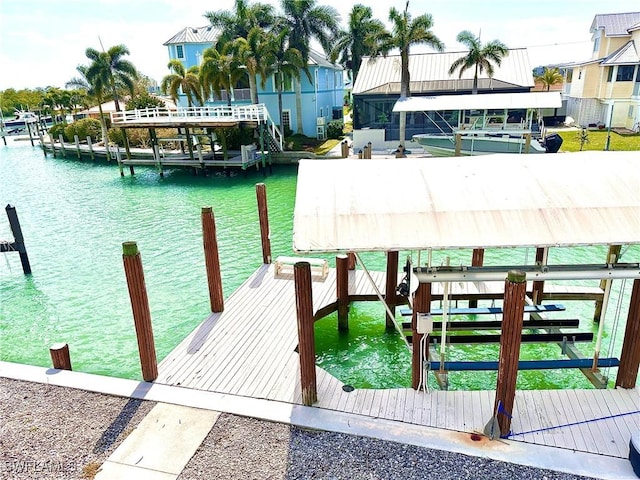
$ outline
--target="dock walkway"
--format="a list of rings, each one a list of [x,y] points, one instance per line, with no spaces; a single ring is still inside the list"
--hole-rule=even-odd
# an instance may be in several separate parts
[[[294,284],[292,277],[274,278],[273,265],[262,265],[225,301],[225,312],[212,314],[167,356],[160,364],[156,383],[298,404],[302,403],[299,381],[299,358],[295,350],[298,343]],[[622,458],[627,458],[629,440],[632,431],[640,429],[640,396],[637,390],[592,390],[517,391],[512,423],[512,440]],[[492,415],[494,391],[434,391],[427,393],[407,388],[385,389],[356,389],[351,392],[344,391],[342,382],[317,366],[318,401],[314,406],[319,408],[469,433],[481,433]],[[313,304],[315,312],[335,301],[336,271],[330,268],[328,276],[323,282],[313,277]],[[364,298],[375,295],[363,271],[349,271],[349,293]],[[384,292],[384,272],[370,272],[380,291]]]

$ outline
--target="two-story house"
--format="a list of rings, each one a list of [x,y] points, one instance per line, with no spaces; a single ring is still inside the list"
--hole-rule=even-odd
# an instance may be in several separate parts
[[[608,127],[622,127],[638,130],[640,126],[640,11],[629,13],[603,14],[595,15],[591,28],[593,47],[591,59],[566,65],[564,93],[567,103],[567,115],[573,117],[577,124],[584,126],[602,125]]]
[[[286,85],[282,95],[284,127],[297,134],[301,123],[303,133],[310,137],[323,137],[326,133],[326,125],[333,119],[342,119],[342,107],[344,99],[344,79],[342,67],[332,64],[320,53],[311,50],[308,67],[311,79],[302,71],[300,77],[302,100],[301,104],[302,112],[297,112],[295,88],[292,82]],[[179,59],[187,69],[194,65],[200,65],[204,50],[212,46],[216,41],[218,33],[214,27],[206,26],[197,28],[187,27],[179,32],[163,44],[168,47],[169,59]],[[265,104],[272,119],[278,119],[278,95],[273,77],[269,77],[262,89],[260,77],[258,81],[258,102]],[[243,81],[231,92],[233,104],[251,103],[248,81]],[[223,92],[222,98],[210,97],[205,103],[206,105],[227,104],[227,92]],[[180,106],[187,106],[186,98],[180,98]]]

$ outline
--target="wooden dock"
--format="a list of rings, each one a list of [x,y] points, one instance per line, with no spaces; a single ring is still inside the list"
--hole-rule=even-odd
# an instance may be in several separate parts
[[[230,394],[301,404],[299,357],[295,350],[298,343],[294,283],[291,275],[274,279],[274,265],[263,265],[226,300],[224,312],[212,314],[168,355],[159,365],[158,383]],[[632,431],[640,429],[640,395],[637,389],[517,391],[512,422],[512,440],[623,458],[627,458],[629,440]],[[427,393],[409,388],[385,389],[359,389],[349,392],[343,390],[343,383],[321,368],[316,366],[318,401],[315,407],[470,433],[481,433],[493,414],[494,391],[433,391]],[[313,276],[313,304],[315,313],[336,301],[336,270],[331,268],[325,281]],[[349,293],[356,298],[371,298],[375,294],[363,271],[349,271]],[[380,272],[370,272],[380,291],[384,292],[385,274]],[[483,285],[475,285],[486,293],[493,289]]]

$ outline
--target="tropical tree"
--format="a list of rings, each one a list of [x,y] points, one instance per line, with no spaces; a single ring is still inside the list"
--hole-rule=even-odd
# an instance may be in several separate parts
[[[444,45],[431,30],[433,26],[433,20],[431,14],[424,14],[413,18],[409,12],[409,1],[407,0],[404,12],[400,12],[394,7],[390,8],[389,17],[393,29],[384,36],[381,51],[384,56],[392,49],[396,48],[400,51],[401,63],[401,97],[410,97],[410,82],[409,61],[410,47],[421,44],[426,45],[438,51],[444,51]],[[406,112],[400,112],[399,128],[400,132],[400,144],[404,146],[406,133]]]
[[[373,18],[373,13],[371,8],[360,4],[355,4],[350,12],[347,29],[339,32],[331,51],[331,58],[332,62],[339,60],[340,64],[350,71],[353,83],[356,80],[362,60],[363,56],[374,56],[379,51],[381,41],[384,36],[385,28],[382,22]]]
[[[281,29],[285,28],[289,31],[288,46],[299,51],[304,62],[303,69],[311,82],[310,72],[307,67],[311,48],[310,43],[312,39],[316,39],[326,53],[331,51],[331,43],[339,31],[338,24],[340,17],[336,9],[332,7],[316,5],[316,0],[281,0],[281,7],[284,15],[278,19],[276,28]],[[303,134],[302,115],[302,100],[300,80],[300,75],[294,81],[296,98],[297,124],[297,131]]]
[[[303,58],[301,52],[295,48],[288,46],[288,40],[290,32],[287,28],[281,28],[277,34],[273,33],[269,33],[265,43],[270,46],[265,56],[266,63],[270,66],[269,74],[273,73],[278,99],[278,116],[283,136],[285,133],[283,114],[283,108],[282,93],[285,85],[291,82],[299,77],[302,70],[306,68],[306,63]]]
[[[203,104],[202,91],[199,76],[199,66],[193,66],[186,70],[182,62],[176,59],[171,59],[166,67],[173,73],[166,76],[162,79],[160,88],[163,94],[168,94],[178,106],[179,101],[180,89],[187,96],[188,107],[192,107],[194,99],[201,105]]]
[[[480,38],[466,30],[459,33],[457,37],[457,41],[465,45],[469,50],[467,54],[454,61],[449,70],[450,75],[459,69],[459,79],[467,69],[474,68],[474,74],[472,94],[477,94],[478,90],[478,77],[485,69],[489,78],[493,77],[494,71],[493,62],[499,67],[503,58],[508,55],[508,49],[506,45],[498,40],[493,40],[484,45],[481,43]]]
[[[228,43],[217,47],[210,47],[204,50],[200,70],[200,82],[202,86],[205,97],[208,98],[213,91],[220,98],[224,89],[227,93],[227,103],[230,107],[233,95],[233,86],[246,74],[234,52],[232,43]]]
[[[138,77],[138,73],[134,65],[122,57],[130,53],[127,47],[121,44],[111,47],[106,51],[100,52],[92,48],[88,48],[85,53],[92,62],[89,66],[86,72],[87,81],[92,84],[99,83],[109,89],[114,101],[116,111],[120,111],[120,106],[118,98],[118,90],[117,86],[122,85],[133,95],[135,86],[134,82]]]
[[[545,86],[547,91],[549,91],[551,86],[563,82],[563,75],[559,72],[558,68],[552,68],[544,67],[543,72],[539,75],[534,76],[536,80],[541,82],[544,88]]]
[[[105,143],[107,139],[107,127],[106,122],[102,108],[102,104],[104,101],[105,89],[105,85],[102,84],[99,77],[95,78],[93,83],[89,82],[87,76],[88,66],[84,65],[78,65],[76,69],[80,76],[74,77],[65,84],[65,88],[75,88],[84,90],[90,99],[93,99],[98,105],[100,120],[102,131],[102,139]]]
[[[233,44],[233,48],[239,62],[244,69],[248,77],[252,103],[257,104],[259,103],[257,87],[257,78],[260,74],[261,82],[261,88],[265,88],[267,79],[271,72],[271,66],[266,59],[272,49],[268,35],[262,28],[256,26],[251,29],[246,38],[238,37]]]
[[[252,28],[259,27],[263,29],[267,29],[272,26],[274,19],[274,14],[273,7],[267,4],[257,3],[250,5],[247,0],[235,0],[233,12],[229,10],[213,11],[206,12],[204,16],[208,19],[211,25],[220,29],[221,31],[218,37],[217,46],[219,47],[238,38],[243,38],[247,39]]]

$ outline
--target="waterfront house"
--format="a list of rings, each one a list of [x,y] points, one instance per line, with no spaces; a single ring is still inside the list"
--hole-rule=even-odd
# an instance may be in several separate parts
[[[630,129],[640,129],[640,12],[601,14],[595,15],[591,28],[593,47],[591,59],[566,65],[564,93],[567,99],[567,114],[574,118],[577,124],[584,126],[624,127]]]
[[[342,119],[342,107],[344,99],[344,80],[342,67],[332,64],[324,55],[311,50],[308,65],[311,81],[304,72],[301,76],[302,110],[301,115],[303,133],[308,136],[323,138],[326,134],[326,125],[333,119]],[[169,58],[181,60],[186,69],[201,63],[203,51],[215,43],[218,33],[214,27],[206,26],[197,28],[187,27],[179,32],[164,43],[168,49]],[[296,132],[298,123],[295,94],[293,84],[288,84],[283,92],[283,116],[285,128]],[[260,79],[258,79],[258,101],[265,104],[272,119],[278,119],[278,99],[273,77],[270,77],[262,89]],[[248,82],[242,82],[232,91],[232,104],[247,104],[251,102]],[[227,104],[227,92],[222,92],[221,98],[211,97],[205,103],[206,105]],[[180,97],[180,106],[186,106],[186,97]]]
[[[392,112],[393,106],[400,97],[401,60],[399,55],[390,55],[386,57],[370,58],[365,56],[353,89],[354,117],[354,145],[362,145],[370,141],[375,148],[396,146],[399,139],[399,114]],[[412,96],[451,95],[468,94],[472,93],[474,69],[467,69],[460,79],[458,71],[449,76],[448,71],[453,62],[467,52],[410,54],[409,65],[411,83],[410,90]],[[500,66],[495,66],[493,78],[489,78],[485,70],[479,75],[478,82],[478,93],[508,93],[529,92],[534,86],[534,80],[526,48],[509,49],[509,54],[504,58]],[[427,133],[434,125],[423,112],[407,113],[406,139],[410,140],[413,134]]]

